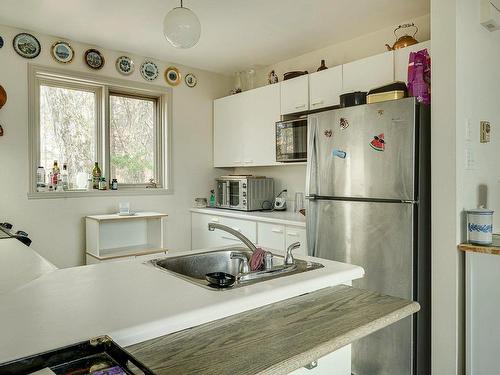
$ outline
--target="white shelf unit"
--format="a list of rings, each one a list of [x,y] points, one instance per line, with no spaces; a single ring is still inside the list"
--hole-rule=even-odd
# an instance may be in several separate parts
[[[141,212],[131,216],[119,216],[118,214],[102,215],[94,215],[85,217],[86,225],[86,264],[92,264],[106,261],[127,260],[153,255],[159,255],[166,252],[164,241],[164,221],[167,216],[166,214],[151,212]]]

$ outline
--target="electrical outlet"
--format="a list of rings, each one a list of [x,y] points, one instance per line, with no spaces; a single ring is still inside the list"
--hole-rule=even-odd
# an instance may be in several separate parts
[[[491,128],[490,122],[486,121],[481,121],[480,124],[480,142],[483,143],[488,143],[490,142],[490,138]]]

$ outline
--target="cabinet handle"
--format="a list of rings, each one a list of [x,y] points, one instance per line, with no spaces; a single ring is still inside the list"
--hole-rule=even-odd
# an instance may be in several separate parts
[[[299,236],[297,232],[288,232],[287,234],[288,236],[297,237]]]
[[[240,229],[236,227],[231,227],[232,229],[241,233],[241,229]]]
[[[311,104],[314,106],[323,104],[325,102],[322,100],[314,102]]]
[[[243,162],[246,164],[254,163],[253,162],[253,160],[247,160]]]
[[[306,104],[299,104],[301,105],[297,105],[296,104],[295,109],[305,108],[306,106]]]
[[[210,221],[215,222],[219,222],[219,219],[214,217],[210,219],[212,220]]]
[[[274,233],[282,233],[284,232],[280,229],[276,229],[274,228],[270,230]]]

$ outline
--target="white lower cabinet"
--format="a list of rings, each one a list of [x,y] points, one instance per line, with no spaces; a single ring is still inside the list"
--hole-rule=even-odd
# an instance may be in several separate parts
[[[258,239],[257,244],[262,247],[272,249],[283,250],[285,245],[285,226],[276,224],[257,222],[258,234]]]
[[[220,230],[216,230],[212,232],[208,230],[208,224],[212,222],[226,225],[242,233],[254,243],[261,247],[283,251],[291,244],[295,242],[301,242],[301,247],[295,250],[295,254],[307,255],[306,229],[303,227],[266,222],[262,222],[252,219],[240,219],[202,213],[192,212],[192,218],[191,249],[198,249],[210,248],[235,244],[239,244],[242,242],[228,233]]]

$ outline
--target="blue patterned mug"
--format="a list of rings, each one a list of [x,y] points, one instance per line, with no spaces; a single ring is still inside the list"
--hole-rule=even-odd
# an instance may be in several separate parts
[[[484,245],[488,245],[492,244],[492,240],[493,224],[492,220],[494,211],[483,208],[467,210],[467,224],[468,238],[470,243]]]

